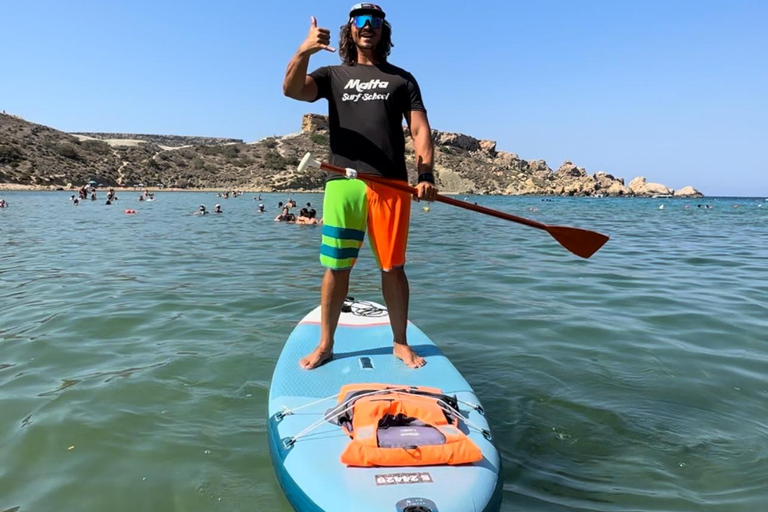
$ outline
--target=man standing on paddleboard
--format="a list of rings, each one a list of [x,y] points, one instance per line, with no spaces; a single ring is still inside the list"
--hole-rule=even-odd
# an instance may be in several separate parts
[[[407,183],[403,118],[407,122],[414,145],[418,175],[418,199],[434,200],[437,193],[432,172],[433,150],[430,127],[418,84],[411,74],[387,61],[392,46],[390,26],[381,7],[370,2],[353,5],[346,24],[341,27],[339,51],[342,65],[322,67],[307,75],[310,56],[322,50],[335,51],[330,45],[330,30],[317,27],[317,20],[312,16],[309,34],[289,63],[283,86],[284,95],[310,103],[324,97],[329,102],[330,164]],[[409,296],[409,285],[404,269],[410,212],[410,195],[385,186],[343,177],[326,181],[323,210],[324,220],[319,260],[326,268],[321,291],[321,338],[316,349],[298,362],[303,368],[312,369],[331,359],[335,332],[348,289],[350,273],[356,261],[367,226],[371,246],[381,271],[382,291],[388,310],[394,338],[394,355],[413,368],[423,366],[426,362],[408,346],[406,336]]]

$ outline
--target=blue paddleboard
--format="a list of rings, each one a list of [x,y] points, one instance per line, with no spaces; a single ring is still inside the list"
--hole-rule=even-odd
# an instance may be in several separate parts
[[[410,369],[392,355],[392,333],[386,309],[381,305],[364,301],[353,301],[341,316],[336,333],[333,359],[315,370],[300,369],[299,360],[315,348],[320,337],[320,307],[313,310],[302,319],[290,335],[276,365],[270,388],[268,434],[270,453],[278,480],[290,504],[299,512],[346,512],[353,510],[372,512],[495,512],[500,509],[502,493],[501,462],[480,403],[469,385],[453,365],[424,333],[409,322],[407,334],[409,343],[419,355],[426,358],[428,364],[418,369]],[[337,404],[337,396],[342,386],[352,383],[370,383],[435,387],[458,399],[460,412],[468,421],[461,427],[483,452],[483,459],[473,464],[405,467],[347,467],[339,459],[350,439],[339,426],[326,420],[326,412]]]

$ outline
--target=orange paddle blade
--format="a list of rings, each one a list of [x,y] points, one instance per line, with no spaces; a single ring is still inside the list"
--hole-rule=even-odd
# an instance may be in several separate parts
[[[545,229],[552,237],[568,250],[574,254],[583,258],[589,258],[603,246],[610,239],[606,235],[592,231],[573,227],[547,225]]]

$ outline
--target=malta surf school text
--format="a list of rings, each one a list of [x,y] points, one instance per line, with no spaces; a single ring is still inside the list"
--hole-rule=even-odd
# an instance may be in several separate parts
[[[390,93],[359,93],[355,94],[343,93],[342,97],[342,101],[350,101],[354,102],[363,101],[385,100],[389,99]]]

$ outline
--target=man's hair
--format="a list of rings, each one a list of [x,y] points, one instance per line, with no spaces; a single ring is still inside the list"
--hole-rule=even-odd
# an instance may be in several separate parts
[[[357,62],[357,47],[352,36],[352,32],[351,23],[347,22],[345,25],[341,26],[339,39],[340,43],[339,48],[339,54],[343,63],[349,65],[355,65]],[[391,38],[392,31],[391,26],[387,21],[384,21],[381,30],[381,37],[375,49],[375,55],[379,61],[386,62],[393,46]]]

